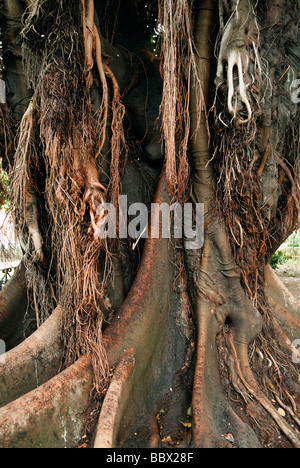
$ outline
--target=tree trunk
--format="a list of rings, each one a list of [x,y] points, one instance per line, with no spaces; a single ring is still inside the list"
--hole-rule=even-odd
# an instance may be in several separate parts
[[[290,94],[297,71],[298,13],[296,0],[276,2],[198,0],[158,1],[149,5],[137,0],[84,0],[64,3],[59,0],[2,1],[1,24],[8,108],[2,116],[6,166],[10,168],[13,211],[24,254],[22,266],[0,295],[0,336],[10,350],[0,364],[0,447],[152,447],[299,448],[299,372],[300,304],[282,284],[269,265],[270,258],[300,222],[299,111]],[[187,234],[163,236],[164,220],[159,210],[176,204],[185,208],[187,203],[193,204],[195,223],[200,205],[204,210],[204,245],[194,250]],[[37,330],[21,343],[20,335],[27,304],[34,315]],[[117,238],[99,236],[108,221],[107,211],[116,209]],[[140,212],[136,239],[130,238],[135,206]],[[141,226],[143,206],[150,225]],[[131,211],[123,218],[124,195]],[[158,35],[158,45],[151,46]]]

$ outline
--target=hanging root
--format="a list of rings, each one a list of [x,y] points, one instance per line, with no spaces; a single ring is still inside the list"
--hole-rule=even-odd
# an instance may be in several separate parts
[[[99,232],[101,232],[105,221],[105,214],[103,206],[106,203],[109,190],[110,200],[117,208],[118,204],[120,181],[120,156],[125,157],[127,151],[123,128],[123,121],[125,114],[125,109],[121,101],[121,97],[118,83],[107,63],[103,62],[101,39],[99,32],[94,22],[94,0],[82,0],[83,12],[83,24],[85,41],[86,63],[87,89],[91,88],[93,81],[94,55],[95,55],[98,73],[102,87],[102,101],[98,115],[97,133],[99,136],[99,144],[96,150],[95,159],[89,159],[88,165],[84,168],[86,176],[86,189],[84,197],[84,203],[89,205],[91,221],[91,228],[89,232],[93,230],[95,241],[99,240]],[[111,155],[111,179],[109,188],[107,190],[99,181],[95,161],[101,153],[107,137],[106,131],[107,125],[109,104],[108,99],[109,93],[108,88],[107,77],[111,81],[113,90],[112,111],[113,118],[112,122]]]
[[[299,192],[298,188],[297,188],[295,180],[292,175],[291,171],[288,167],[286,163],[281,159],[280,158],[279,165],[283,170],[286,174],[291,184],[291,195],[295,204],[295,206],[297,213],[297,219],[296,221],[299,226],[300,224],[300,209]]]
[[[38,218],[37,194],[32,181],[32,176],[30,173],[30,169],[35,159],[34,150],[32,145],[34,120],[33,122],[34,102],[31,101],[27,110],[23,117],[20,127],[20,134],[15,157],[15,165],[13,181],[13,191],[16,202],[15,206],[23,207],[20,214],[21,218],[19,222],[20,231],[24,225],[26,225],[34,247],[36,258],[39,262],[44,263],[43,246],[42,236],[39,229]]]
[[[98,124],[98,130],[100,137],[99,146],[96,153],[96,160],[99,156],[104,146],[106,139],[106,131],[108,116],[108,86],[105,74],[104,65],[102,58],[102,48],[100,36],[98,31],[96,25],[93,26],[93,31],[95,39],[95,50],[97,67],[102,87],[102,103],[99,111]]]
[[[93,29],[94,25],[94,17],[95,11],[94,4],[94,0],[82,0],[83,16],[83,26],[85,45],[86,66],[87,86],[89,90],[92,86],[93,82],[93,69],[94,65],[93,54],[94,33]]]
[[[45,168],[41,176],[45,210],[43,215],[48,244],[44,246],[49,264],[45,277],[51,275],[54,282],[53,293],[64,311],[63,324],[63,339],[67,366],[85,354],[91,356],[94,370],[94,386],[96,393],[101,392],[108,373],[106,354],[102,342],[102,327],[104,316],[108,314],[109,305],[106,296],[106,281],[110,271],[107,247],[96,241],[96,232],[102,220],[97,218],[102,205],[106,202],[107,189],[100,184],[95,158],[99,148],[97,138],[98,123],[94,117],[90,95],[94,70],[93,61],[96,44],[94,32],[94,2],[62,2],[58,0],[39,0],[28,15],[23,32],[25,69],[35,92],[34,110],[38,117],[35,122],[34,131],[41,141],[42,151],[36,151],[40,159],[38,167]],[[41,26],[44,38],[42,48],[36,42],[36,32]],[[107,95],[104,88],[103,94],[105,113],[108,108]],[[39,174],[33,179],[38,184]],[[37,282],[37,276],[33,275],[33,281]],[[27,160],[25,166],[30,167]]]
[[[272,404],[265,394],[261,391],[256,383],[254,378],[251,373],[247,358],[244,359],[244,363],[241,362],[236,347],[233,334],[230,332],[226,334],[226,341],[232,355],[233,359],[231,363],[234,364],[235,372],[241,384],[245,388],[244,392],[248,393],[252,397],[263,407],[276,423],[280,429],[290,441],[295,448],[300,448],[300,434],[296,429],[292,429],[291,427],[280,414]],[[297,418],[291,408],[290,412]]]
[[[239,125],[244,125],[250,122],[254,112],[252,100],[252,95],[260,92],[260,85],[262,74],[262,64],[259,54],[259,31],[252,2],[252,0],[241,0],[235,3],[235,7],[222,32],[222,37],[218,61],[216,84],[219,86],[226,84],[228,92],[227,103],[227,109],[230,115],[236,120]],[[224,74],[225,65],[227,65],[227,83]]]
[[[41,235],[39,230],[38,221],[38,213],[37,200],[35,190],[31,186],[27,184],[26,189],[25,212],[25,219],[29,232],[31,238],[34,246],[35,252],[37,259],[42,263],[44,263],[43,248],[43,244]]]
[[[102,46],[99,32],[94,22],[95,7],[94,6],[94,0],[82,0],[83,14],[83,24],[85,44],[86,66],[86,77],[88,89],[91,89],[93,82],[94,55],[95,55],[97,68],[102,88],[102,101],[99,112],[98,121],[99,145],[96,152],[96,160],[99,156],[104,146],[107,135],[106,136],[106,131],[108,116],[108,105],[109,101],[108,96],[109,96],[107,80],[106,79],[104,65],[102,57]]]
[[[162,35],[162,42],[163,58],[161,66],[161,71],[164,86],[160,111],[161,114],[167,177],[170,193],[177,196],[179,200],[183,201],[189,177],[189,167],[187,153],[188,142],[190,134],[190,117],[189,113],[190,97],[190,78],[193,72],[194,81],[198,83],[197,92],[198,116],[202,110],[202,99],[201,86],[196,69],[192,33],[192,9],[187,0],[176,2],[169,0],[164,1],[159,0],[159,24],[163,25],[164,31]],[[179,140],[179,148],[176,147]]]

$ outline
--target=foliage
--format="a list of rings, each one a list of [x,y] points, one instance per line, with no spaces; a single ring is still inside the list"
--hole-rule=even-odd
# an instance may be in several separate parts
[[[276,270],[279,264],[283,264],[285,262],[286,258],[283,252],[281,251],[277,251],[273,256],[271,260],[271,267],[275,270]]]

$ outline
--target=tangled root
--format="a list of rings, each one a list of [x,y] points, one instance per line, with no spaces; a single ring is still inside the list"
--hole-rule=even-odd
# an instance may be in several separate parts
[[[227,109],[230,115],[236,120],[238,125],[244,125],[250,122],[253,114],[253,105],[251,97],[251,87],[255,94],[259,93],[262,74],[262,64],[259,55],[259,31],[254,11],[251,0],[240,0],[236,5],[222,33],[222,38],[218,60],[216,84],[219,86],[226,84],[228,90],[227,105]],[[226,64],[227,66],[227,83],[224,74],[224,70]],[[244,111],[244,106],[246,110],[246,117],[243,119]],[[221,16],[223,19],[223,8],[221,5]],[[235,72],[235,68],[237,68],[237,78]]]
[[[226,336],[227,345],[233,359],[229,359],[228,364],[231,369],[231,375],[236,389],[246,400],[250,401],[247,394],[254,398],[269,414],[276,423],[280,429],[286,436],[288,438],[295,448],[300,448],[300,433],[296,430],[291,428],[290,426],[275,408],[269,399],[259,388],[251,372],[247,362],[243,365],[238,354],[234,341],[234,337],[230,331]],[[294,420],[299,421],[291,406],[288,411],[292,416]],[[277,401],[280,401],[281,406],[287,408],[287,406],[283,404],[278,395],[274,392]],[[269,359],[271,367],[276,364],[273,359],[273,362]],[[259,355],[263,361],[264,357],[263,354],[259,351]],[[293,403],[293,408],[297,410],[295,407],[295,403]]]

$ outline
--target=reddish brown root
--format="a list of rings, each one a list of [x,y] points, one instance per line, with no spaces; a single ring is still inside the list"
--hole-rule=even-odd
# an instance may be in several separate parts
[[[37,389],[0,409],[0,447],[5,448],[28,448],[32,447],[59,448],[72,448],[79,439],[83,425],[88,416],[87,411],[92,383],[92,372],[89,359],[82,359],[68,369]]]
[[[169,260],[168,243],[167,239],[149,239],[145,247],[145,252],[137,278],[124,304],[104,334],[103,343],[107,351],[110,368],[115,367],[124,355],[124,349],[136,348],[136,363],[133,374],[134,384],[134,391],[129,395],[126,408],[132,414],[138,415],[140,410],[134,406],[139,402],[139,408],[146,408],[147,402],[143,400],[149,397],[143,390],[145,384],[151,385],[156,367],[152,363],[160,360],[168,345],[168,340],[161,332],[170,312],[169,298],[165,291],[172,291],[173,278],[172,273],[172,266]],[[80,433],[83,429],[85,420],[82,414],[89,401],[93,375],[91,361],[88,357],[82,359],[47,383],[0,410],[0,445],[4,447],[21,447],[25,446],[62,447],[65,440],[67,446],[74,446],[80,439]],[[164,177],[160,183],[156,200],[158,204],[168,199],[166,183]],[[115,427],[115,432],[120,440],[122,427]],[[34,367],[34,357],[30,365]],[[161,297],[166,297],[163,304]],[[34,376],[30,377],[34,382]]]
[[[227,336],[227,342],[233,356],[238,377],[245,389],[267,412],[275,422],[283,433],[295,448],[300,448],[300,435],[297,430],[292,429],[285,419],[278,412],[269,399],[258,386],[250,368],[248,357],[248,351],[247,346],[234,342],[234,337],[230,332]]]
[[[94,448],[116,448],[117,446],[118,434],[119,428],[125,413],[128,400],[130,396],[132,380],[132,373],[135,361],[133,349],[124,355],[117,367],[102,406],[100,417],[98,423]]]
[[[300,322],[297,320],[287,312],[276,302],[270,297],[268,299],[272,314],[280,327],[285,333],[292,342],[300,336]]]
[[[225,396],[220,377],[220,369],[218,363],[217,335],[220,331],[220,325],[215,316],[212,315],[213,309],[211,304],[200,301],[198,306],[199,310],[198,323],[199,331],[198,336],[197,359],[193,392],[193,439],[192,443],[194,447],[203,448],[219,448],[223,447],[258,448],[260,444],[253,431],[234,412]],[[228,441],[228,434],[231,434],[232,439]]]
[[[250,122],[253,114],[249,90],[251,83],[251,73],[250,69],[251,61],[255,64],[252,73],[261,76],[262,72],[261,60],[259,56],[259,47],[257,42],[258,32],[258,28],[252,5],[248,0],[240,0],[231,11],[232,15],[226,26],[222,31],[223,35],[219,54],[217,74],[217,85],[227,82],[228,92],[227,104],[228,112],[237,120],[240,125],[246,124]],[[238,76],[238,85],[235,90],[234,79],[234,70],[237,66]],[[244,107],[246,108],[247,118],[243,119],[240,114]],[[227,78],[224,77],[224,68],[225,62],[227,65]],[[234,95],[237,104],[233,105]]]
[[[88,89],[90,89],[92,85],[93,81],[93,74],[92,72],[94,64],[93,55],[93,48],[94,38],[93,34],[94,18],[94,0],[82,0],[83,14],[83,26],[85,42],[86,67],[87,81]]]
[[[282,309],[271,299],[269,299],[269,302],[272,307],[273,317],[273,323],[274,329],[277,335],[280,347],[287,356],[295,356],[300,358],[300,352],[298,357],[297,351],[292,342],[296,339],[296,336],[300,336],[300,323],[297,323],[297,328],[295,327],[295,321]],[[295,334],[295,328],[297,330],[297,334]],[[283,319],[284,315],[287,321]],[[290,323],[290,326],[286,325]],[[283,333],[285,329],[286,333]]]
[[[55,376],[59,371],[63,357],[63,343],[60,335],[61,327],[62,311],[58,308],[52,315],[37,331],[21,344],[6,354],[5,358],[5,362],[0,364],[0,378],[1,382],[0,393],[0,407],[4,406],[43,384]]]

